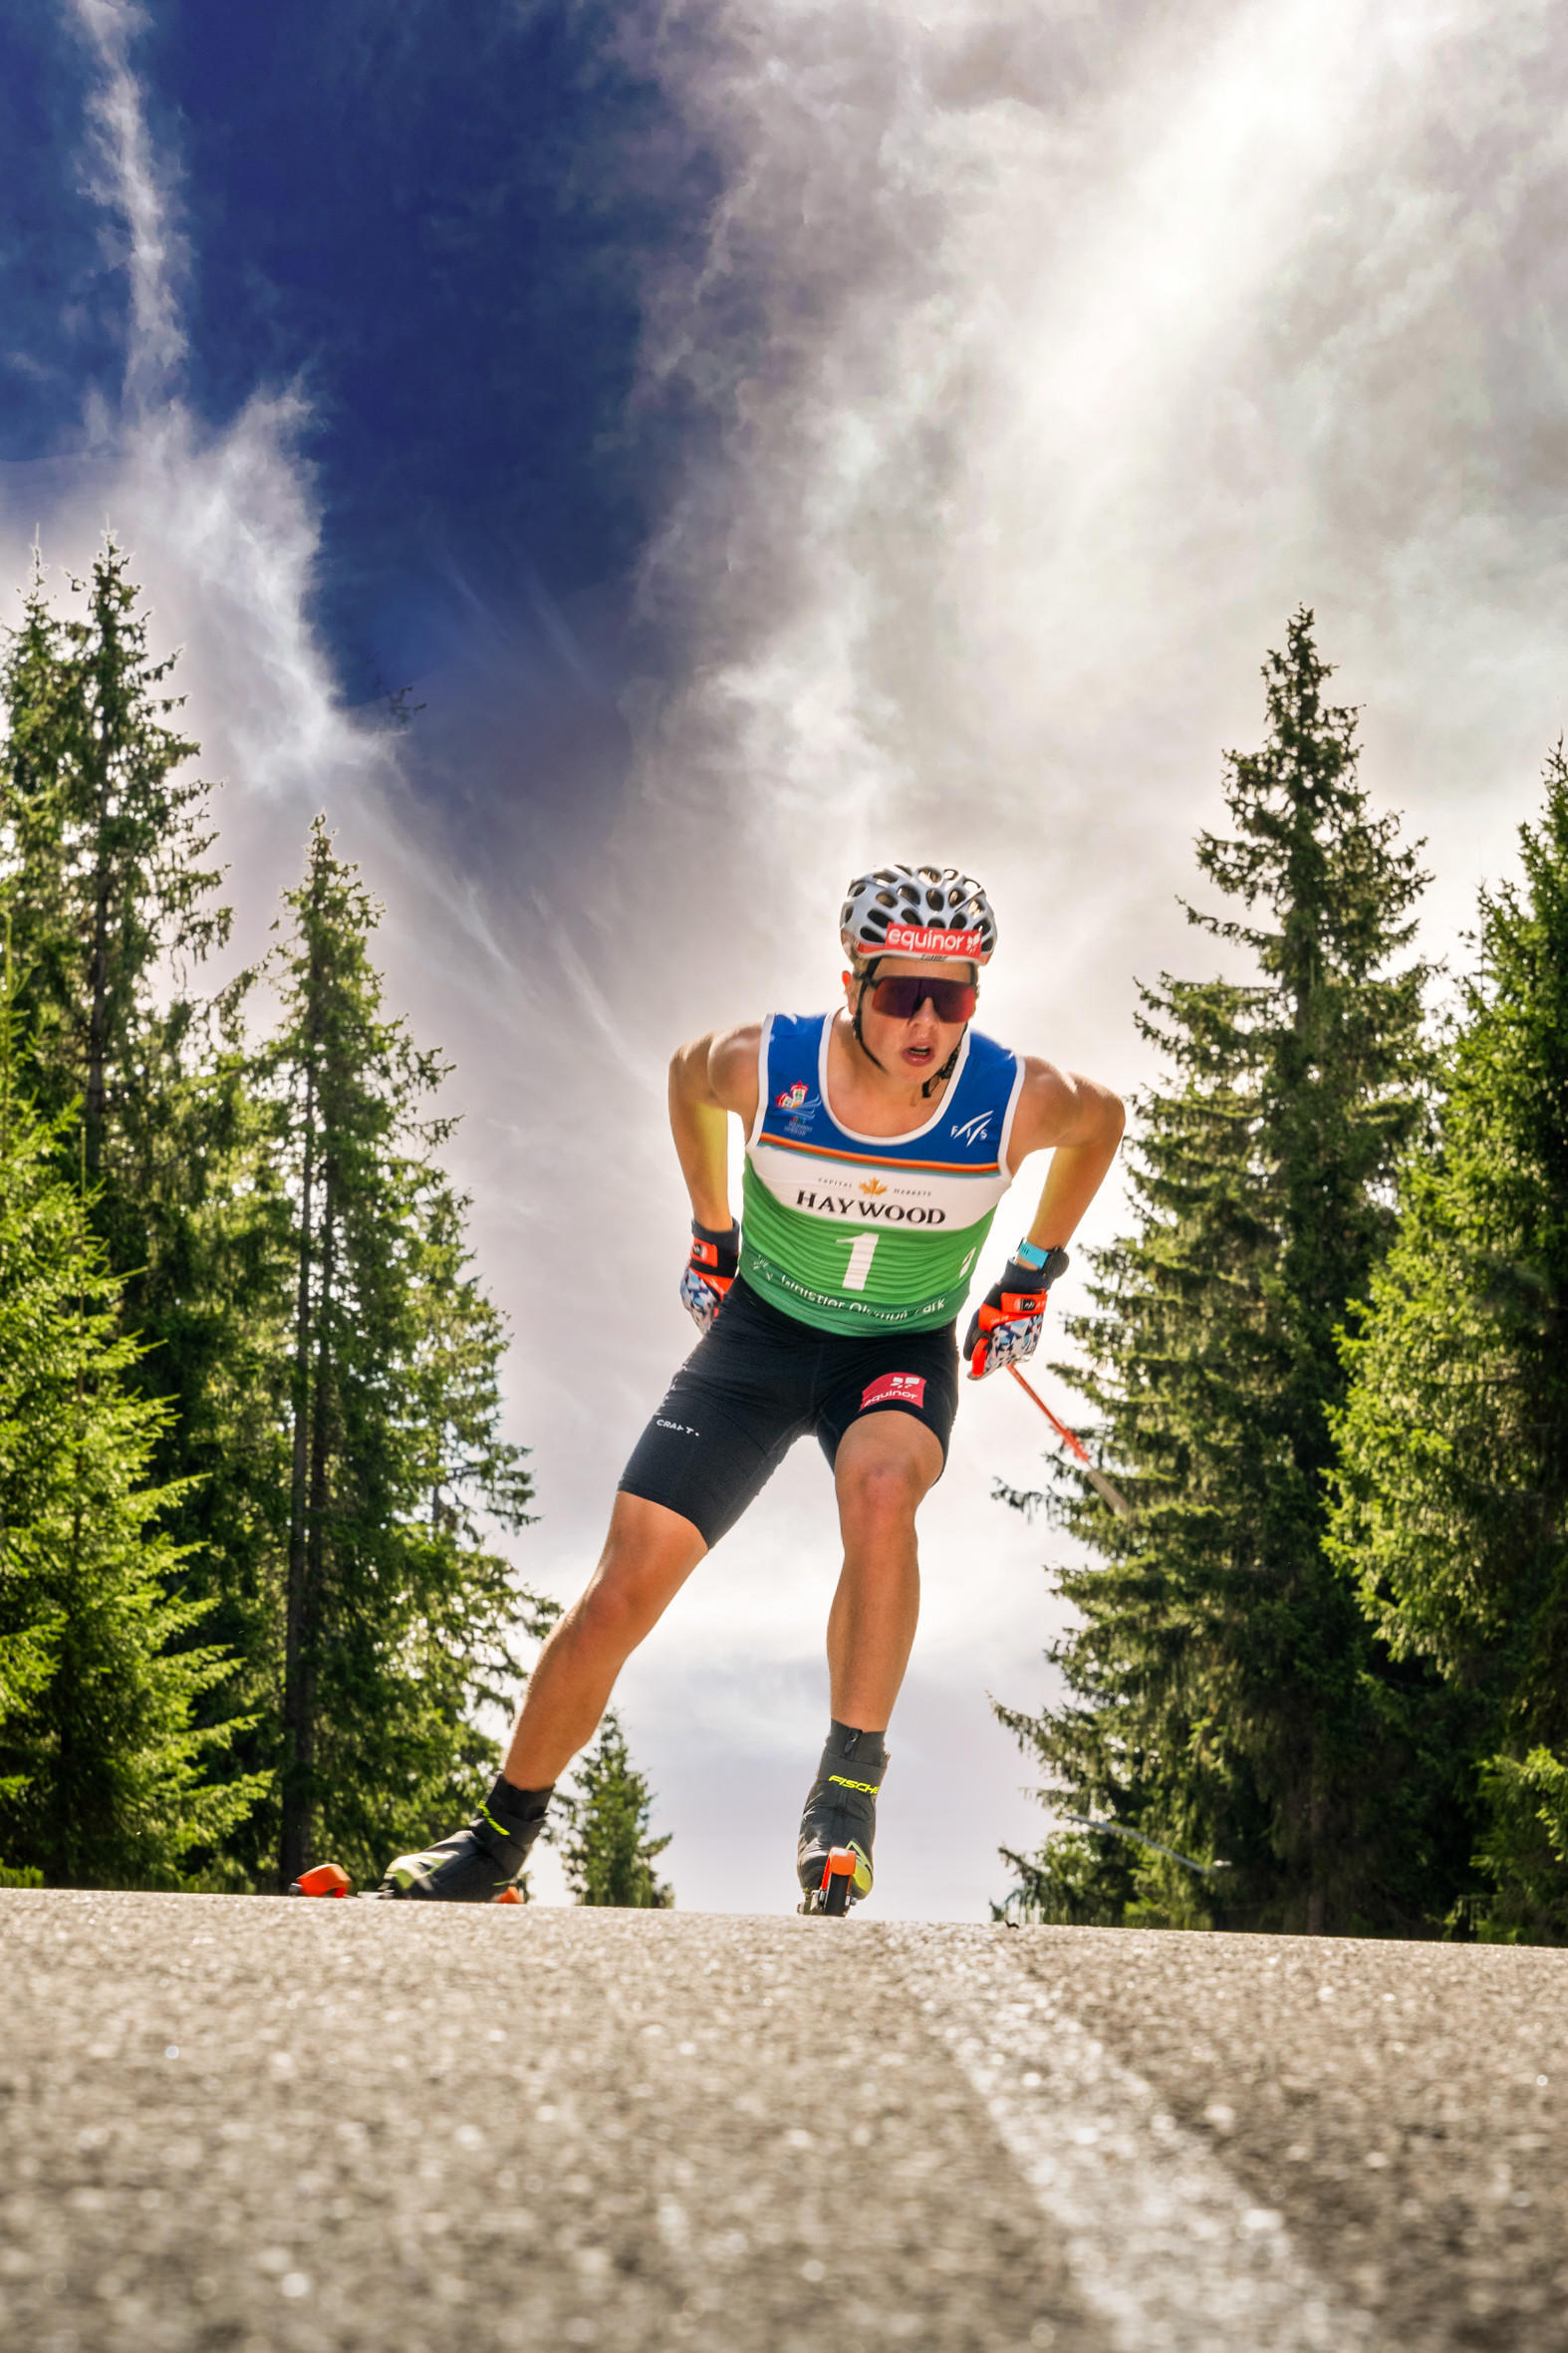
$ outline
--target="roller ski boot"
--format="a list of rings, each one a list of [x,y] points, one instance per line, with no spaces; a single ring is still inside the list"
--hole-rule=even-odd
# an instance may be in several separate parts
[[[379,1898],[486,1903],[520,1901],[515,1885],[544,1823],[551,1789],[522,1791],[499,1777],[473,1819],[458,1832],[420,1852],[396,1857],[389,1866],[376,1893]]]
[[[840,1917],[872,1891],[877,1798],[888,1760],[881,1733],[861,1731],[834,1721],[802,1816],[797,1853],[797,1870],[802,1892],[801,1914]]]
[[[525,1901],[517,1883],[544,1822],[551,1790],[521,1791],[499,1777],[473,1819],[462,1829],[425,1850],[392,1859],[379,1887],[364,1893],[373,1898],[515,1904]],[[350,1880],[339,1864],[324,1864],[304,1874],[289,1892],[306,1897],[343,1897],[349,1895]]]

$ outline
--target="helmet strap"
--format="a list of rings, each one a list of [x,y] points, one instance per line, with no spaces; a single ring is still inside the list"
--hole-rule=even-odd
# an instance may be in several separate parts
[[[867,989],[875,984],[878,967],[883,958],[870,959],[860,976],[852,1025],[855,1040],[862,1051],[884,1075],[892,1075],[866,1043],[862,1028],[862,1009]],[[966,1023],[958,1041],[942,1066],[923,1082],[920,1091],[922,1099],[929,1099],[934,1089],[946,1082],[955,1065],[967,1028]]]
[[[852,1024],[853,1034],[860,1049],[884,1075],[891,1075],[866,1043],[862,1026],[862,1010],[867,989],[875,984],[880,958],[872,958],[860,975]]]
[[[928,1099],[934,1088],[945,1082],[950,1075],[956,1062],[962,1041],[962,1034],[958,1043],[953,1049],[944,1064],[923,1083],[920,1092],[923,1099]]]

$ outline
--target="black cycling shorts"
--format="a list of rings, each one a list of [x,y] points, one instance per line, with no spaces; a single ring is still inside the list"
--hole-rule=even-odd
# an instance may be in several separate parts
[[[914,1416],[934,1433],[945,1456],[957,1404],[958,1362],[954,1323],[911,1334],[842,1335],[817,1329],[779,1311],[737,1278],[711,1328],[680,1369],[627,1463],[619,1489],[665,1506],[694,1523],[710,1548],[736,1522],[799,1437],[814,1432],[831,1467],[845,1431],[863,1413],[895,1411]]]

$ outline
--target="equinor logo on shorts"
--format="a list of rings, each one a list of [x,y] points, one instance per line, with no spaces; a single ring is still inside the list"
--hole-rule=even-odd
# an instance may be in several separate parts
[[[894,1403],[906,1404],[918,1410],[923,1408],[926,1378],[905,1373],[891,1373],[880,1377],[865,1389],[863,1394],[860,1411],[879,1405]]]

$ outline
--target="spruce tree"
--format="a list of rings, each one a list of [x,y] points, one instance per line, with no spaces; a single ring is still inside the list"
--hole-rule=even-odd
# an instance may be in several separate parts
[[[206,813],[210,787],[184,773],[199,747],[171,725],[184,699],[166,690],[177,656],[151,657],[147,620],[122,550],[110,539],[85,582],[72,583],[85,609],[63,620],[51,613],[37,568],[0,674],[8,721],[2,797],[18,1007],[27,1028],[40,1107],[51,1116],[77,1105],[97,1213],[114,1265],[123,1270],[146,1264],[146,1204],[175,1153],[163,1134],[165,1109],[199,1007],[185,991],[194,968],[229,936],[230,913],[214,902],[220,874],[204,862],[215,838]],[[172,991],[158,987],[160,970],[173,980]]]
[[[0,1004],[0,1859],[8,1873],[62,1885],[177,1885],[214,1854],[259,1795],[259,1783],[223,1772],[222,1752],[237,1725],[198,1726],[195,1706],[229,1671],[222,1649],[192,1641],[202,1607],[174,1597],[181,1555],[162,1524],[178,1494],[148,1476],[165,1412],[134,1389],[135,1343],[121,1330],[119,1289],[91,1220],[92,1198],[60,1173],[57,1157],[66,1116],[43,1120],[20,1090],[20,1025],[8,1002]]]
[[[1034,1863],[1025,1907],[1066,1918],[1264,1925],[1318,1932],[1413,1922],[1432,1898],[1440,1803],[1414,1759],[1402,1677],[1372,1641],[1351,1580],[1326,1546],[1333,1414],[1345,1391],[1335,1333],[1389,1241],[1393,1170],[1423,1116],[1422,964],[1407,956],[1422,877],[1392,818],[1374,815],[1359,780],[1355,712],[1328,702],[1310,612],[1299,610],[1265,667],[1267,730],[1259,752],[1227,755],[1223,790],[1233,832],[1198,837],[1199,871],[1232,901],[1231,912],[1188,918],[1252,960],[1252,979],[1176,980],[1142,990],[1141,1032],[1160,1050],[1170,1077],[1146,1096],[1130,1174],[1138,1230],[1094,1258],[1093,1311],[1068,1323],[1087,1365],[1057,1368],[1091,1397],[1134,1517],[1115,1521],[1091,1493],[1065,1503],[1065,1519],[1098,1558],[1059,1577],[1081,1621],[1055,1652],[1072,1697],[1056,1713],[1003,1716],[1041,1759],[1066,1810],[1119,1824],[1215,1871],[1197,1873],[1133,1839],[1077,1832]]]
[[[496,1745],[476,1727],[476,1710],[505,1703],[522,1675],[515,1640],[543,1633],[553,1611],[518,1583],[488,1533],[527,1525],[530,1484],[521,1449],[500,1437],[503,1322],[469,1270],[464,1199],[453,1192],[434,1159],[452,1126],[427,1108],[445,1069],[383,1010],[382,983],[367,952],[379,912],[319,821],[312,831],[305,882],[286,898],[292,924],[277,961],[283,1021],[257,1072],[274,1103],[292,1260],[279,1870],[285,1886],[314,1858],[332,1854],[361,1876],[378,1876],[389,1854],[446,1829]]]
[[[673,1889],[657,1879],[653,1866],[670,1842],[670,1833],[656,1838],[650,1836],[653,1796],[646,1778],[632,1763],[619,1717],[608,1710],[595,1743],[574,1768],[575,1789],[557,1799],[568,1833],[561,1850],[568,1884],[580,1905],[648,1909],[672,1908]]]
[[[123,552],[110,539],[63,617],[52,609],[37,562],[0,669],[6,724],[0,743],[0,889],[9,920],[30,1090],[53,1125],[62,1170],[88,1169],[94,1222],[121,1287],[126,1324],[140,1343],[126,1378],[170,1409],[156,1425],[155,1475],[169,1486],[168,1528],[183,1549],[183,1591],[214,1606],[203,1632],[235,1654],[231,1684],[202,1702],[213,1718],[264,1707],[279,1596],[269,1589],[281,1349],[270,1308],[280,1276],[272,1260],[271,1168],[246,1083],[239,1024],[244,980],[205,1002],[191,990],[204,959],[228,937],[229,914],[217,902],[206,787],[187,772],[197,747],[176,725],[181,702],[168,686],[176,657],[151,657],[148,622]],[[245,1738],[251,1765],[266,1762],[264,1722]]]
[[[1335,1539],[1343,1570],[1357,1578],[1373,1625],[1398,1658],[1430,1666],[1442,1680],[1428,1714],[1469,1766],[1455,1816],[1470,1832],[1493,1896],[1478,1909],[1482,1933],[1568,1941],[1568,772],[1560,744],[1547,763],[1545,809],[1538,826],[1521,828],[1523,884],[1481,895],[1477,968],[1445,1056],[1438,1150],[1410,1157],[1402,1173],[1400,1235],[1371,1285],[1370,1308],[1344,1349],[1352,1384],[1339,1424],[1341,1465]]]

